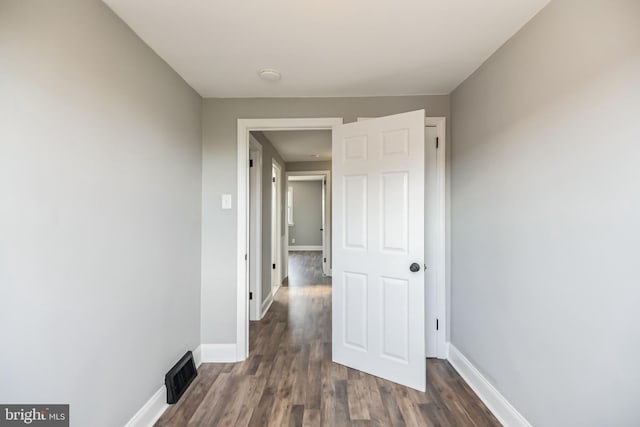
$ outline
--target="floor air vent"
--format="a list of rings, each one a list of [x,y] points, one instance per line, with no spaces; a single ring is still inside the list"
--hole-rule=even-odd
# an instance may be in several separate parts
[[[197,375],[197,371],[195,365],[192,352],[188,351],[171,369],[165,376],[165,383],[167,390],[167,404],[173,404],[177,402]]]

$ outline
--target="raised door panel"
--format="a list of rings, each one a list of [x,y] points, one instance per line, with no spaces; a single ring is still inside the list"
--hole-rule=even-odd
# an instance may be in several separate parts
[[[367,214],[367,175],[356,175],[352,176],[345,176],[343,183],[343,192],[344,198],[343,202],[344,210],[343,214],[344,234],[344,247],[350,249],[357,249],[361,250],[367,248],[367,225],[368,221]]]
[[[408,239],[408,223],[409,219],[408,210],[408,172],[394,172],[392,173],[383,173],[381,176],[380,194],[381,204],[381,249],[383,252],[406,253],[408,249],[407,245]]]
[[[380,279],[381,287],[381,316],[380,321],[381,329],[381,356],[385,357],[404,364],[408,363],[409,355],[409,282],[406,280],[384,277]]]
[[[368,278],[366,274],[345,272],[343,276],[343,281],[344,285],[343,289],[344,295],[343,318],[346,320],[343,328],[343,340],[344,344],[357,350],[367,351],[368,317],[367,303],[368,299]]]

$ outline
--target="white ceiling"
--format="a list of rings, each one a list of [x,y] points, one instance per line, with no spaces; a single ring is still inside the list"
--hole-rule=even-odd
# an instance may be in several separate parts
[[[332,145],[332,135],[330,130],[304,130],[302,131],[263,131],[263,133],[282,157],[285,162],[314,161],[325,161],[331,159]],[[316,154],[320,157],[312,157],[312,154]]]
[[[215,1],[197,0],[103,0],[153,49],[196,90],[205,97],[370,96],[432,94],[448,94],[543,7],[549,0],[252,0]],[[275,83],[260,80],[256,70],[265,67],[277,68],[282,74],[282,79]]]

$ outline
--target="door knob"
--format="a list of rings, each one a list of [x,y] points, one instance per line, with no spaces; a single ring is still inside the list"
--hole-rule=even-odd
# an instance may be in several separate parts
[[[420,265],[417,263],[412,263],[409,268],[411,272],[416,272],[420,271]]]

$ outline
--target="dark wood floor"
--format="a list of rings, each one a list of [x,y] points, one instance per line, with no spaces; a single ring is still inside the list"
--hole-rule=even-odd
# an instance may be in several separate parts
[[[322,276],[319,253],[290,253],[289,286],[280,289],[271,308],[263,320],[250,324],[250,356],[245,362],[222,364],[202,364],[196,379],[178,403],[169,408],[155,426],[434,426],[500,426],[498,422],[447,361],[427,359],[428,391],[422,393],[331,362],[331,280]]]
[[[284,283],[290,286],[319,285],[331,285],[331,278],[324,275],[322,269],[322,252],[318,251],[289,251],[288,276]]]

